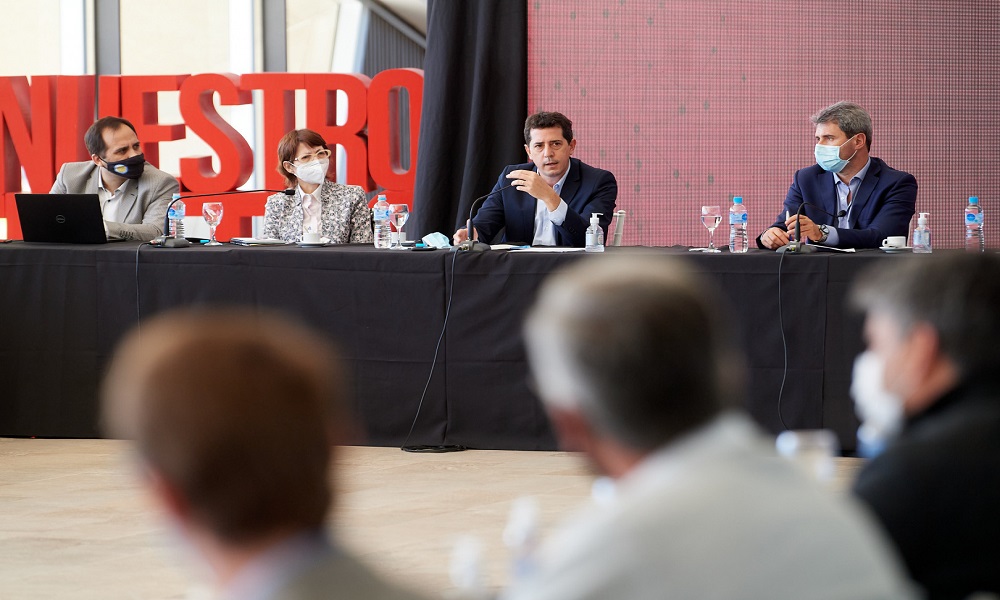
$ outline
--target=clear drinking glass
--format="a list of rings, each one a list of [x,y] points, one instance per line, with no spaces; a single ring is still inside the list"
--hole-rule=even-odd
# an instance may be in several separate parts
[[[839,441],[833,430],[823,429],[821,430],[792,430],[784,431],[776,437],[776,449],[778,454],[798,464],[810,476],[823,483],[832,483],[836,476],[836,459],[840,453]]]
[[[205,245],[210,246],[221,246],[222,244],[216,240],[216,229],[223,217],[223,204],[220,202],[209,202],[203,204],[202,214],[206,222],[210,227],[211,232],[210,241]]]
[[[405,249],[402,245],[402,229],[409,216],[409,212],[408,205],[404,204],[390,204],[390,216],[392,223],[395,227],[397,232],[397,237],[395,245],[390,246],[391,249]]]
[[[710,232],[710,246],[704,251],[717,253],[721,251],[714,246],[714,232],[720,223],[722,218],[722,214],[719,205],[709,206],[701,206],[701,220],[703,224]]]

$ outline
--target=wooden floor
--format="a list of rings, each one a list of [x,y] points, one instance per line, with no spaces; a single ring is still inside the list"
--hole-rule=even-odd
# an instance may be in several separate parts
[[[103,440],[37,440],[0,438],[0,598],[149,599],[196,599],[209,597],[208,578],[172,532],[157,518],[136,483],[124,442]],[[330,526],[342,543],[387,576],[438,597],[451,589],[447,570],[454,541],[462,535],[475,535],[483,546],[486,577],[491,588],[506,583],[507,551],[500,538],[513,499],[533,495],[540,506],[544,533],[588,499],[592,478],[578,455],[555,452],[469,451],[450,454],[409,454],[394,448],[338,447],[338,501]],[[841,487],[858,464],[843,458],[839,464]]]

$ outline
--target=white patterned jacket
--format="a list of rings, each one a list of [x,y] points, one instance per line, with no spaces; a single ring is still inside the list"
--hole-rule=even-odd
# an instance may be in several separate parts
[[[366,196],[361,186],[349,186],[327,180],[321,185],[316,194],[321,204],[320,235],[330,239],[331,243],[373,243],[370,213]],[[291,242],[298,242],[302,240],[304,212],[302,207],[303,193],[297,185],[295,195],[276,194],[268,197],[265,207],[264,237],[280,239]]]

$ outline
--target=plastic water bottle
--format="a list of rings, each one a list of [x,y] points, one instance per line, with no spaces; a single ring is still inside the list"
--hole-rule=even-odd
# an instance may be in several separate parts
[[[931,232],[929,226],[929,213],[919,213],[918,224],[913,233],[912,239],[913,253],[932,253],[931,238]]]
[[[604,243],[604,235],[603,230],[599,224],[600,213],[592,213],[590,221],[590,225],[587,229],[585,235],[585,252],[604,252],[605,248]]]
[[[730,235],[729,248],[731,253],[746,253],[749,249],[747,231],[748,215],[741,196],[736,196],[733,200],[733,204],[730,209],[729,222],[730,220]]]
[[[390,207],[384,194],[379,194],[376,203],[373,207],[374,235],[374,248],[389,248],[391,244]]]
[[[184,238],[184,225],[183,221],[186,209],[184,202],[180,200],[181,196],[179,193],[172,196],[172,205],[168,211],[169,229],[170,236],[174,238]]]
[[[980,206],[978,197],[973,196],[969,198],[969,203],[965,210],[965,225],[966,229],[965,238],[965,248],[967,252],[985,252],[985,244],[983,228],[983,214]]]

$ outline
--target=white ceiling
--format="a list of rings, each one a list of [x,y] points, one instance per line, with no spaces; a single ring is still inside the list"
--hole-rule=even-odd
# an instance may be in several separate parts
[[[377,0],[383,5],[424,35],[426,35],[427,0]]]

